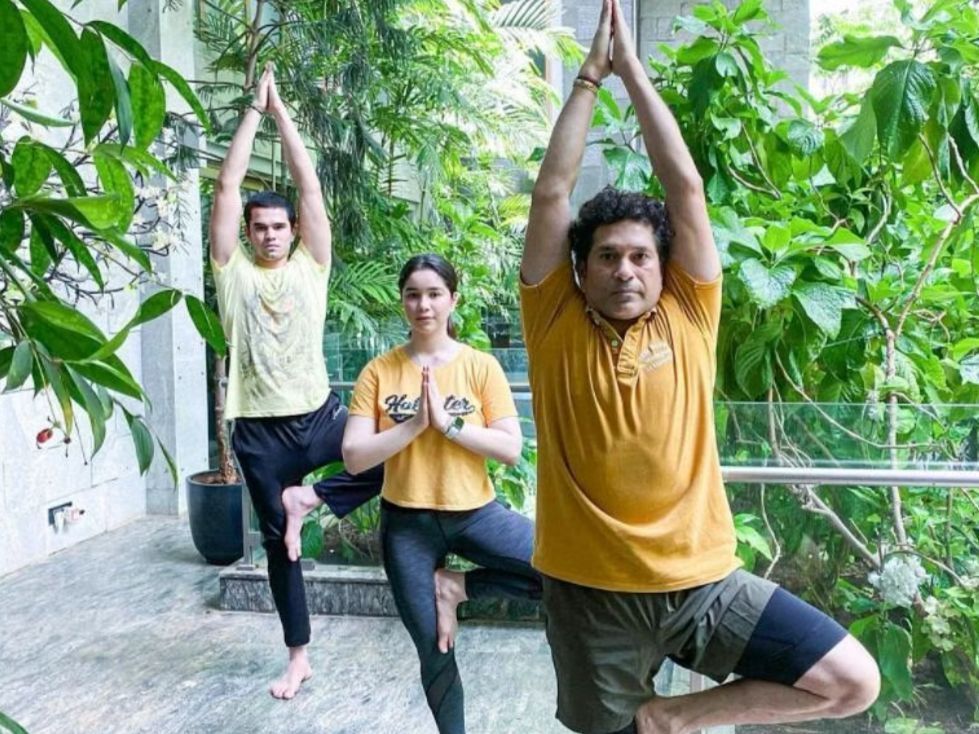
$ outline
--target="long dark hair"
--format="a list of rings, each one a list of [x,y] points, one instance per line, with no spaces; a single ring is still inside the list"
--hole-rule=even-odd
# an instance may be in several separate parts
[[[430,270],[438,275],[452,295],[458,293],[458,276],[452,264],[443,257],[435,253],[425,253],[411,257],[402,268],[398,280],[398,289],[401,294],[409,277],[418,270]],[[447,324],[447,330],[449,337],[456,339],[456,330],[450,315]]]

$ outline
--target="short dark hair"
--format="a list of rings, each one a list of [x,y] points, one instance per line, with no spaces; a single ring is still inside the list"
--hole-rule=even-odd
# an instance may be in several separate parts
[[[451,295],[458,292],[458,275],[451,263],[442,256],[435,253],[423,253],[410,258],[401,269],[398,280],[398,289],[401,294],[409,277],[414,273],[420,270],[430,270],[440,277]],[[450,316],[447,326],[449,337],[456,338],[456,330]]]
[[[295,209],[291,201],[287,198],[273,191],[263,191],[251,196],[246,203],[244,209],[244,216],[246,228],[250,225],[251,212],[255,209],[260,208],[268,209],[272,208],[285,210],[289,220],[290,226],[295,227],[296,221],[296,216]]]
[[[581,206],[577,218],[571,226],[569,235],[574,262],[577,267],[583,267],[592,248],[594,232],[598,227],[627,220],[649,223],[652,230],[660,262],[663,266],[667,260],[673,233],[664,202],[641,193],[622,191],[608,185],[596,195]]]

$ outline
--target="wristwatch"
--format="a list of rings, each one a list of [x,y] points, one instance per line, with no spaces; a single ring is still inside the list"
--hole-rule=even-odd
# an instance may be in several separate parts
[[[464,425],[464,421],[461,416],[457,416],[448,421],[442,432],[448,439],[453,440],[461,431]]]

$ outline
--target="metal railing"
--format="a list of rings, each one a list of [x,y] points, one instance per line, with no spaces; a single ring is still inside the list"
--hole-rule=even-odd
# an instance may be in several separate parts
[[[725,482],[742,484],[788,485],[953,487],[979,488],[979,470],[971,468],[950,469],[947,464],[932,468],[918,466],[900,467],[832,466],[741,465],[722,464],[722,475]],[[243,488],[243,507],[244,553],[240,568],[254,568],[256,560],[256,553],[261,547],[261,534],[251,527],[252,508],[247,490]],[[530,385],[526,381],[509,384],[513,393],[522,396],[530,395]],[[353,391],[354,381],[333,381],[332,386],[335,391]]]

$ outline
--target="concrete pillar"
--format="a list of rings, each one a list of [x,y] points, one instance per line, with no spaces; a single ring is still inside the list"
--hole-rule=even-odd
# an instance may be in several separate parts
[[[152,403],[148,421],[176,462],[178,477],[175,485],[164,460],[155,461],[146,478],[147,511],[152,514],[180,514],[187,508],[182,479],[188,474],[208,468],[206,365],[204,344],[181,304],[166,315],[142,326],[143,384]],[[173,67],[187,78],[195,78],[193,43],[193,3],[181,3],[167,10],[165,0],[131,0],[127,5],[130,31],[154,57]],[[181,223],[178,231],[164,227],[162,231],[171,233],[168,255],[152,257],[158,277],[166,284],[202,298],[203,290],[203,248],[201,233],[198,171],[194,170],[181,175]],[[168,88],[168,110],[187,111],[181,98]],[[155,187],[174,186],[160,176],[150,183]],[[150,296],[155,286],[144,286],[143,298]],[[167,220],[176,227],[175,216],[168,213]],[[187,142],[197,147],[197,140]]]

